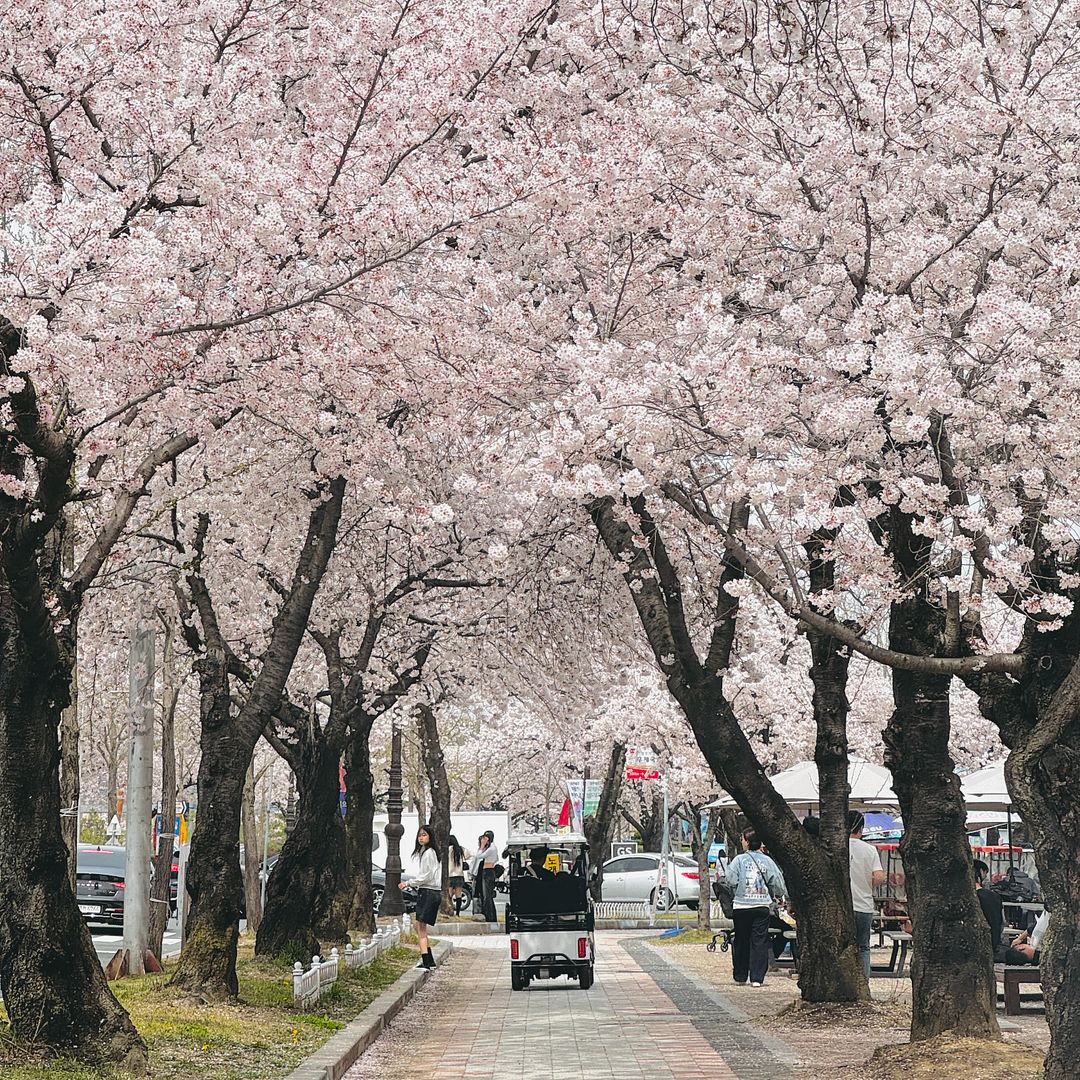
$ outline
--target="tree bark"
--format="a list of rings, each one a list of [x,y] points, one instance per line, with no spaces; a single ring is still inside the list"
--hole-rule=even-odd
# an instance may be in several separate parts
[[[584,827],[594,872],[590,885],[591,894],[596,902],[602,900],[603,865],[608,856],[615,826],[618,817],[619,801],[625,773],[626,744],[617,740],[612,746],[608,767],[596,812],[584,820]]]
[[[721,825],[718,813],[714,809],[709,816],[709,822],[703,834],[701,827],[702,808],[691,803],[686,803],[687,821],[690,827],[692,852],[697,863],[698,873],[698,895],[697,928],[704,930],[711,929],[711,910],[712,893],[709,872],[708,854]]]
[[[455,914],[450,898],[448,883],[448,841],[451,831],[451,794],[435,709],[429,703],[423,702],[417,706],[416,714],[420,748],[424,771],[427,777],[432,807],[429,822],[435,833],[435,839],[442,853],[442,892],[441,913],[449,917]]]
[[[79,815],[79,806],[81,794],[80,767],[80,734],[78,708],[78,688],[77,665],[72,670],[70,682],[71,703],[61,712],[60,729],[60,798],[62,835],[69,854],[68,871],[71,886],[74,892],[76,879]],[[73,627],[73,637],[77,641],[77,630]]]
[[[966,832],[966,810],[950,752],[949,678],[913,672],[893,670],[894,711],[885,732],[885,761],[890,770],[906,828],[900,844],[913,937],[911,970],[913,1001],[911,1036],[915,1042],[947,1031],[960,1036],[997,1037],[996,990],[989,928],[975,894],[971,853]],[[889,647],[909,653],[930,654],[941,651],[942,612],[916,595],[892,604]]]
[[[361,729],[352,732],[346,751],[346,840],[351,881],[347,887],[350,928],[358,930],[362,935],[369,935],[376,930],[375,913],[371,882],[373,821],[375,812],[374,779],[371,768],[369,739],[370,727],[366,733]]]
[[[127,1015],[111,993],[70,884],[68,855],[60,827],[60,804],[58,727],[67,696],[66,661],[27,647],[24,625],[25,607],[8,586],[6,575],[0,575],[0,838],[0,973],[4,1002],[16,1033],[95,1066],[113,1064],[133,1073],[146,1073],[146,1048]]]
[[[171,909],[171,873],[176,819],[175,808],[177,789],[175,743],[175,713],[179,695],[175,666],[175,620],[168,616],[164,621],[164,641],[162,665],[163,683],[162,733],[161,744],[161,791],[159,803],[162,824],[158,836],[158,848],[153,860],[153,877],[151,890],[148,947],[156,957],[161,958],[163,939]]]
[[[245,919],[248,931],[258,934],[262,919],[262,907],[261,856],[255,810],[255,778],[253,758],[249,763],[245,778],[241,814],[241,827],[244,852],[243,873],[244,881]],[[312,956],[316,949],[307,954]]]
[[[256,941],[256,955],[278,956],[291,962],[321,952],[321,942],[340,944],[346,940],[348,928],[345,910],[333,902],[347,880],[347,853],[339,796],[339,747],[322,740],[309,747],[297,772],[298,804],[295,824],[285,842],[267,886],[266,910]]]

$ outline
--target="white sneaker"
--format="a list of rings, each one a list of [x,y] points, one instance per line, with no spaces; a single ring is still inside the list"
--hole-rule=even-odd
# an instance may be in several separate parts
[[[760,982],[751,982],[751,986],[754,987],[761,987],[763,984]]]

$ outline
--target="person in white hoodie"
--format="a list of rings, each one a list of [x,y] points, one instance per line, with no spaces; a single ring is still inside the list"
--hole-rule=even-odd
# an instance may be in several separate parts
[[[413,876],[407,884],[419,892],[414,918],[421,954],[421,967],[434,968],[435,964],[428,940],[428,927],[435,924],[441,903],[442,865],[441,855],[436,846],[430,824],[419,826],[413,853]],[[403,880],[399,885],[403,890],[408,886]]]

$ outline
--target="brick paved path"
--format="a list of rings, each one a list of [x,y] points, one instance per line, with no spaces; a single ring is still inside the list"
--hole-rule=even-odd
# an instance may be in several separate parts
[[[784,1047],[764,1042],[747,1024],[746,1018],[700,981],[682,974],[642,942],[624,935],[600,934],[597,941],[598,960],[595,985],[586,993],[564,980],[533,984],[526,992],[511,992],[506,938],[457,939],[450,963],[428,983],[404,1013],[347,1074],[347,1080],[367,1080],[389,1076],[397,1080],[696,1080],[785,1080],[792,1075]]]

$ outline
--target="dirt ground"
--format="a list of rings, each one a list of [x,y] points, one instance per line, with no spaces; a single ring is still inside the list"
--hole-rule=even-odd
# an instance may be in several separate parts
[[[908,1044],[911,996],[909,979],[875,978],[870,981],[874,1002],[866,1006],[802,1006],[794,974],[788,969],[770,973],[760,989],[733,983],[730,952],[707,952],[703,943],[679,944],[672,942],[656,947],[682,968],[714,986],[751,1018],[753,1022],[786,1044],[798,1058],[797,1075],[834,1080],[1036,1080],[1041,1074],[1041,1060],[1049,1041],[1049,1032],[1040,1007],[1027,1005],[1028,1015],[1008,1018],[998,1011],[1007,1042],[990,1044],[969,1040],[934,1041],[914,1047]],[[887,961],[887,952],[875,956],[875,962]]]

